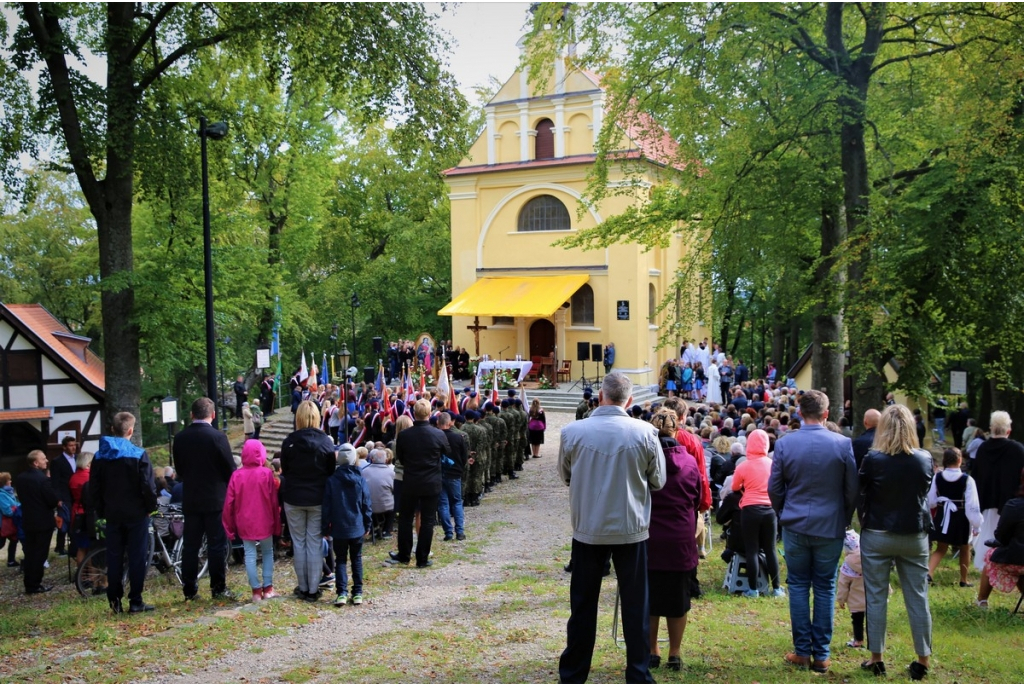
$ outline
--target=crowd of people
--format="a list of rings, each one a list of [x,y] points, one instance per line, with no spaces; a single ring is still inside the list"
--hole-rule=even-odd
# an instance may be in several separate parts
[[[12,484],[10,475],[0,473],[0,503],[10,566],[17,566],[16,545],[22,543],[26,593],[49,592],[41,580],[57,520],[67,519],[56,551],[81,558],[102,532],[113,554],[106,591],[112,611],[120,613],[127,592],[130,613],[154,609],[142,599],[150,515],[160,505],[178,505],[184,516],[181,574],[185,599],[197,597],[200,551],[205,544],[209,565],[210,590],[213,598],[234,598],[226,582],[226,559],[232,542],[241,549],[254,602],[275,596],[272,561],[282,552],[291,557],[297,578],[296,597],[316,602],[333,583],[338,604],[362,604],[362,541],[368,537],[391,539],[397,519],[397,547],[386,563],[429,567],[434,526],[440,524],[446,541],[466,539],[465,507],[473,507],[502,482],[516,480],[526,461],[540,457],[547,420],[537,399],[526,410],[517,391],[483,397],[469,387],[451,396],[442,390],[378,384],[315,385],[295,377],[291,381],[294,430],[271,456],[257,436],[264,419],[257,400],[239,399],[246,440],[237,459],[225,434],[214,427],[215,407],[209,398],[199,398],[191,405],[190,424],[174,438],[174,465],[155,475],[146,452],[132,443],[134,416],[119,412],[96,454],[77,454],[77,439],[64,439],[64,455],[50,462],[40,450],[29,455],[29,466]],[[121,587],[121,560],[128,560],[128,588]]]
[[[765,586],[770,597],[788,598],[793,644],[785,662],[821,673],[829,672],[835,604],[850,611],[853,635],[847,646],[869,649],[861,668],[873,675],[885,675],[886,620],[892,568],[898,573],[916,657],[906,669],[911,679],[924,679],[930,666],[932,621],[927,593],[937,567],[950,546],[960,551],[960,587],[973,587],[966,577],[974,539],[975,563],[982,572],[975,605],[985,609],[992,590],[1024,592],[1024,444],[1009,440],[1010,416],[998,410],[990,417],[991,438],[964,419],[963,445],[979,440],[968,476],[958,448],[946,447],[940,466],[919,444],[920,416],[895,402],[865,415],[865,433],[857,439],[830,419],[828,397],[820,392],[773,386],[766,378],[729,386],[730,402],[687,402],[671,391],[666,399],[631,407],[631,382],[616,372],[606,376],[597,398],[586,392],[573,423],[562,432],[558,463],[560,476],[569,489],[573,535],[568,643],[559,661],[561,682],[585,682],[593,651],[601,578],[614,563],[620,595],[626,652],[625,682],[653,682],[650,669],[663,666],[657,631],[664,616],[670,639],[666,669],[681,669],[680,649],[691,599],[702,592],[695,572],[705,552],[701,514],[714,508],[727,545],[722,557],[728,564],[742,558],[747,570],[746,598],[760,597]],[[786,561],[786,589],[780,576],[777,549],[780,533]]]
[[[939,465],[921,446],[921,417],[895,402],[864,414],[864,433],[852,440],[846,414],[833,423],[826,394],[733,375],[726,402],[687,401],[686,391],[634,406],[629,377],[615,371],[606,375],[596,396],[587,388],[572,423],[562,431],[556,470],[568,488],[573,535],[567,644],[558,664],[561,682],[585,682],[593,653],[601,579],[614,564],[621,600],[628,682],[652,682],[651,668],[681,669],[681,648],[692,600],[702,593],[696,570],[708,551],[707,515],[722,523],[726,563],[744,560],[747,598],[768,597],[788,600],[793,648],[783,659],[794,666],[826,674],[830,668],[835,605],[850,611],[853,636],[848,645],[871,653],[861,666],[868,674],[883,675],[891,570],[898,572],[916,658],[907,668],[911,679],[924,679],[931,664],[932,621],[927,592],[948,549],[959,551],[959,587],[968,588],[970,559],[981,572],[975,605],[986,609],[992,590],[1024,592],[1024,445],[1009,439],[1012,424],[1006,411],[992,412],[988,435],[966,419],[960,441],[973,457],[965,460],[957,447],[946,447]],[[9,544],[8,566],[19,566],[14,550],[20,542],[26,594],[47,592],[42,576],[56,526],[63,528],[60,552],[81,557],[102,525],[110,554],[107,596],[112,611],[134,613],[154,610],[143,598],[149,516],[159,502],[179,502],[184,513],[182,583],[185,600],[197,598],[200,547],[208,548],[210,592],[214,598],[233,598],[225,578],[229,541],[239,541],[254,602],[274,597],[274,560],[282,549],[293,560],[298,598],[316,602],[333,584],[336,605],[363,603],[362,543],[368,538],[392,539],[397,519],[397,544],[384,563],[430,568],[434,527],[440,522],[445,541],[466,539],[465,511],[540,455],[548,422],[538,400],[524,408],[519,391],[481,396],[469,386],[456,393],[377,383],[312,386],[295,378],[292,384],[294,429],[271,456],[247,423],[240,459],[233,456],[226,434],[214,428],[215,406],[205,397],[191,404],[191,422],[173,442],[174,467],[155,477],[146,452],[132,443],[135,416],[119,412],[96,454],[78,453],[74,437],[63,440],[63,455],[49,462],[42,451],[32,452],[17,479],[0,472],[1,537]],[[657,637],[663,617],[668,633],[668,655],[663,655]],[[776,548],[781,538],[786,562],[785,588]],[[121,587],[122,559],[127,562],[128,587]]]

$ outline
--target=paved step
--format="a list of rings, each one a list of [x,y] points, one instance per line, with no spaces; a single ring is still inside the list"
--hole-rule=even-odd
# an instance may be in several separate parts
[[[527,388],[526,393],[528,399],[539,398],[542,406],[546,412],[565,413],[575,413],[576,408],[583,397],[583,390],[579,385],[571,391],[567,390],[571,385],[563,384],[560,388],[552,390],[531,389]],[[659,397],[650,386],[635,386],[633,393],[633,404],[642,404],[647,401],[654,401]]]

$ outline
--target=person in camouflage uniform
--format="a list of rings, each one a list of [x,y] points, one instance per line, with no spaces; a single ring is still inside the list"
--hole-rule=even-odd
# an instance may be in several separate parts
[[[516,418],[515,446],[514,447],[514,470],[519,471],[523,471],[523,464],[525,460],[525,455],[530,450],[526,441],[526,431],[527,417],[525,412],[522,407],[522,401],[515,397],[512,401],[512,410]]]
[[[590,407],[590,400],[592,396],[592,391],[588,389],[584,391],[583,398],[577,406],[575,416],[576,420],[582,420],[587,414]]]
[[[490,401],[485,404],[485,414],[481,422],[491,428],[493,435],[493,439],[489,469],[492,487],[502,481],[502,456],[507,440],[507,433],[505,424],[498,416],[501,409]]]
[[[501,413],[497,416],[505,423],[506,431],[506,442],[503,451],[503,458],[502,473],[507,476],[509,480],[519,479],[514,470],[515,458],[515,444],[516,430],[518,419],[510,409],[512,405],[512,400],[506,399],[501,402]]]
[[[462,435],[468,449],[471,443],[467,433],[464,431],[465,421],[465,417],[461,414],[456,414],[449,410],[448,413],[453,417],[453,425],[451,430]],[[470,468],[468,464],[463,470],[462,483],[462,492],[467,494],[467,486]]]
[[[466,422],[463,430],[467,436],[469,451],[469,464],[466,487],[466,505],[471,506],[478,506],[484,490],[488,465],[487,460],[487,447],[490,441],[489,430],[479,424],[480,414],[474,410],[467,410],[465,414]]]

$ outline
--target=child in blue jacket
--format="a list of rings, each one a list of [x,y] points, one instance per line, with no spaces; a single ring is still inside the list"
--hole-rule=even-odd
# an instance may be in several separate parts
[[[337,470],[327,479],[322,510],[322,530],[325,540],[332,541],[337,565],[335,574],[337,595],[334,606],[344,606],[349,600],[346,567],[347,557],[351,556],[352,576],[351,604],[362,605],[363,576],[362,569],[362,548],[363,538],[372,525],[372,511],[369,487],[356,465],[357,455],[355,448],[348,442],[339,447]]]

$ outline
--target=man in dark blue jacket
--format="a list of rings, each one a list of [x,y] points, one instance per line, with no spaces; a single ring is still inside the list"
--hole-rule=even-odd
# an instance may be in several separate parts
[[[145,603],[142,597],[147,565],[149,516],[157,507],[157,494],[152,467],[146,451],[131,442],[135,423],[135,416],[129,412],[120,412],[113,417],[112,437],[103,436],[91,467],[90,488],[98,518],[107,520],[105,532],[107,548],[108,578],[107,597],[112,611],[116,614],[122,613],[124,556],[127,552],[130,590],[129,595],[129,613],[151,611],[154,607]]]
[[[851,520],[858,494],[858,474],[850,439],[826,429],[823,425],[828,418],[828,395],[811,389],[800,396],[799,405],[803,423],[799,430],[776,442],[767,491],[783,529],[783,541],[787,563],[790,612],[794,651],[784,657],[790,664],[822,673],[829,671],[835,599],[836,570],[843,547],[845,531]],[[813,587],[813,619],[810,607],[810,594]]]
[[[194,599],[198,591],[198,556],[204,534],[207,538],[210,586],[214,597],[233,598],[226,586],[227,537],[221,520],[228,482],[235,469],[235,463],[226,435],[212,426],[216,415],[212,399],[203,397],[194,401],[191,408],[192,423],[175,437],[173,448],[174,460],[183,490],[182,507],[185,516],[182,557],[182,585],[186,600]]]
[[[451,413],[444,411],[437,415],[437,428],[442,431],[448,442],[448,447],[442,458],[442,491],[439,497],[439,513],[445,541],[451,541],[455,536],[459,540],[465,540],[464,523],[464,511],[462,493],[462,480],[468,459],[468,449],[463,434],[452,430],[453,421]],[[454,529],[452,522],[454,517]]]

